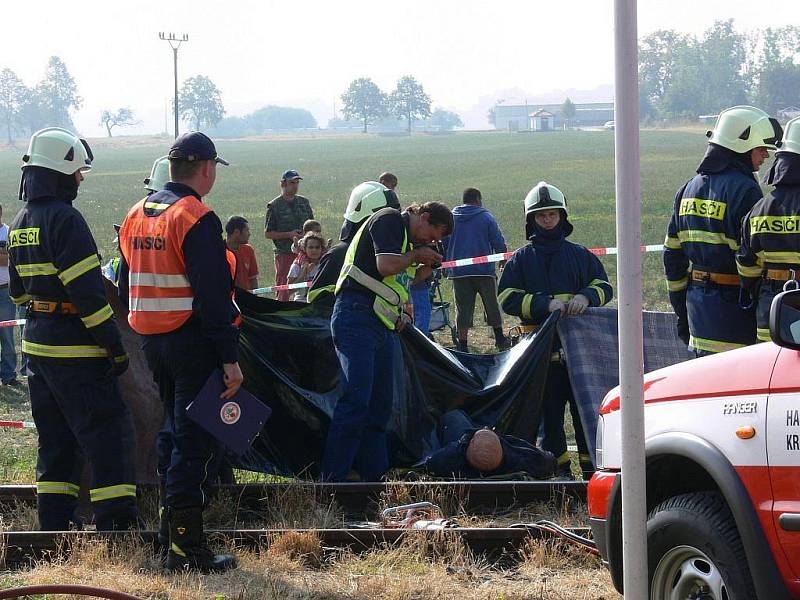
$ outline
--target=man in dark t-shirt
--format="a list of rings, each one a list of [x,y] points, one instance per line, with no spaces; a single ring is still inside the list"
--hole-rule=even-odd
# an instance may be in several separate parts
[[[336,288],[336,297],[331,322],[334,345],[341,364],[343,394],[335,406],[328,433],[322,466],[322,478],[333,481],[346,481],[354,468],[362,480],[377,481],[385,474],[389,467],[386,428],[392,408],[395,355],[394,332],[402,330],[410,320],[401,309],[408,299],[409,267],[420,264],[419,270],[431,270],[443,258],[426,244],[438,241],[452,231],[453,218],[449,208],[435,201],[419,206],[412,206],[402,213],[392,208],[384,208],[373,214],[359,229],[348,248]]]
[[[299,187],[299,183],[302,179],[297,171],[289,169],[283,173],[281,181],[281,194],[267,204],[265,229],[265,238],[273,240],[275,247],[275,285],[286,285],[288,272],[297,255],[292,252],[292,242],[303,235],[303,225],[305,221],[315,218],[308,199],[297,194]],[[289,301],[289,290],[277,292],[277,299],[281,301]]]

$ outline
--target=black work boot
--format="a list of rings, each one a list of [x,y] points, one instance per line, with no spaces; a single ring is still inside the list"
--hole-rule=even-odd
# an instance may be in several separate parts
[[[170,573],[179,571],[194,570],[205,573],[226,571],[236,567],[236,560],[234,556],[225,554],[215,555],[208,547],[205,539],[201,507],[179,509],[171,508],[167,509],[169,524],[170,546],[166,563],[166,571]]]
[[[582,474],[583,481],[589,481],[592,477],[595,471],[591,458],[587,455],[586,457],[582,456],[580,458],[580,466]]]
[[[556,479],[568,481],[573,481],[574,477],[571,470],[571,465],[569,461],[567,462],[558,464],[555,477]]]

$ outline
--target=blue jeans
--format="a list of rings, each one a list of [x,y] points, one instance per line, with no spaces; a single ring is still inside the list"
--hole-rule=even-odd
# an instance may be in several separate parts
[[[0,381],[5,384],[16,379],[16,353],[14,335],[15,327],[0,327]],[[8,285],[0,289],[0,321],[10,320],[15,319],[16,312],[16,308],[10,298]]]
[[[379,481],[389,468],[386,428],[391,414],[394,393],[395,333],[386,328],[373,312],[373,297],[369,294],[344,290],[336,299],[332,315],[331,326],[335,348],[340,362],[340,372],[343,394],[335,406],[328,432],[322,465],[322,478],[332,481],[344,481],[352,467],[357,470],[363,481]]]
[[[414,325],[427,336],[430,334],[430,322],[432,309],[429,292],[429,286],[426,285],[423,289],[411,289],[410,293],[414,314]]]

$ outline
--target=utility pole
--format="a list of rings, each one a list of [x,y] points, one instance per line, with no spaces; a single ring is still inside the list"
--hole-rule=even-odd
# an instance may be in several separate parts
[[[178,53],[178,49],[182,42],[188,41],[188,34],[183,34],[179,37],[172,33],[166,34],[160,31],[159,39],[163,41],[167,41],[170,45],[173,51],[174,63],[174,135],[176,139],[179,135],[178,100],[178,73],[177,69]]]

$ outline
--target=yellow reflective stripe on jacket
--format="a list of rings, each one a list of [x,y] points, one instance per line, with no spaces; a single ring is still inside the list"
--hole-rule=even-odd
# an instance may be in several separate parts
[[[763,251],[763,250],[756,253],[757,257],[761,259],[765,262],[788,264],[796,263],[800,263],[800,252],[793,252],[789,251],[785,252],[769,251]]]
[[[800,233],[800,216],[794,215],[789,215],[785,216],[754,216],[749,219],[750,229],[751,235],[770,234],[795,234]]]
[[[737,261],[737,270],[740,276],[749,278],[753,278],[760,277],[762,273],[762,268],[760,265],[748,266],[743,265]]]
[[[90,498],[91,502],[96,502],[123,497],[136,496],[136,486],[133,484],[119,484],[100,488],[90,489]]]
[[[66,285],[78,277],[96,267],[99,268],[100,264],[97,254],[92,254],[75,264],[59,273],[58,276],[62,283]]]
[[[564,294],[556,294],[552,297],[557,300],[561,300],[563,302],[569,302],[574,296],[574,294],[571,294],[568,293]]]
[[[669,292],[678,292],[683,290],[688,287],[688,276],[678,280],[667,280],[667,288]]]
[[[507,300],[513,293],[519,293],[525,295],[526,293],[525,291],[520,289],[514,288],[506,288],[499,293],[498,298],[499,303],[501,304]]]
[[[681,249],[681,241],[677,238],[666,236],[664,242],[664,247],[668,249],[676,250]]]
[[[525,294],[522,301],[521,306],[521,317],[531,319],[532,317],[532,303],[534,298],[533,294]]]
[[[49,345],[32,342],[23,339],[21,347],[23,353],[39,356],[53,358],[108,358],[108,351],[103,347],[92,345]]]
[[[109,319],[113,316],[113,310],[107,303],[104,307],[87,317],[81,317],[81,320],[87,329],[97,326]]]
[[[37,263],[19,264],[14,266],[18,274],[22,277],[44,276],[57,274],[58,270],[52,262],[47,262],[43,263]]]
[[[762,342],[766,342],[771,341],[770,328],[757,328],[757,339]]]
[[[709,218],[721,221],[724,220],[727,204],[724,202],[714,200],[698,198],[683,198],[680,203],[678,214],[681,216],[692,216]]]
[[[29,294],[26,293],[18,297],[10,296],[10,298],[14,304],[20,305],[29,302],[32,298],[33,297]]]
[[[717,353],[744,347],[744,344],[699,338],[691,335],[689,341],[689,346],[697,350],[712,352]]]
[[[144,207],[146,209],[161,210],[165,210],[169,208],[172,204],[159,203],[155,202],[145,202]]]
[[[606,303],[606,297],[604,289],[602,288],[602,284],[611,285],[607,281],[599,279],[593,279],[587,288],[595,290],[598,295],[599,299],[599,305],[602,306]]]
[[[309,291],[307,294],[307,301],[312,304],[321,294],[326,293],[335,294],[335,284],[330,284],[330,285],[319,287]]]
[[[733,250],[739,250],[739,244],[734,240],[719,232],[712,232],[700,230],[682,230],[678,232],[678,237],[681,243],[691,242],[712,244],[719,245],[727,245]]]
[[[36,483],[37,493],[40,494],[59,494],[78,497],[79,493],[79,486],[70,482],[46,481],[39,481]]]

